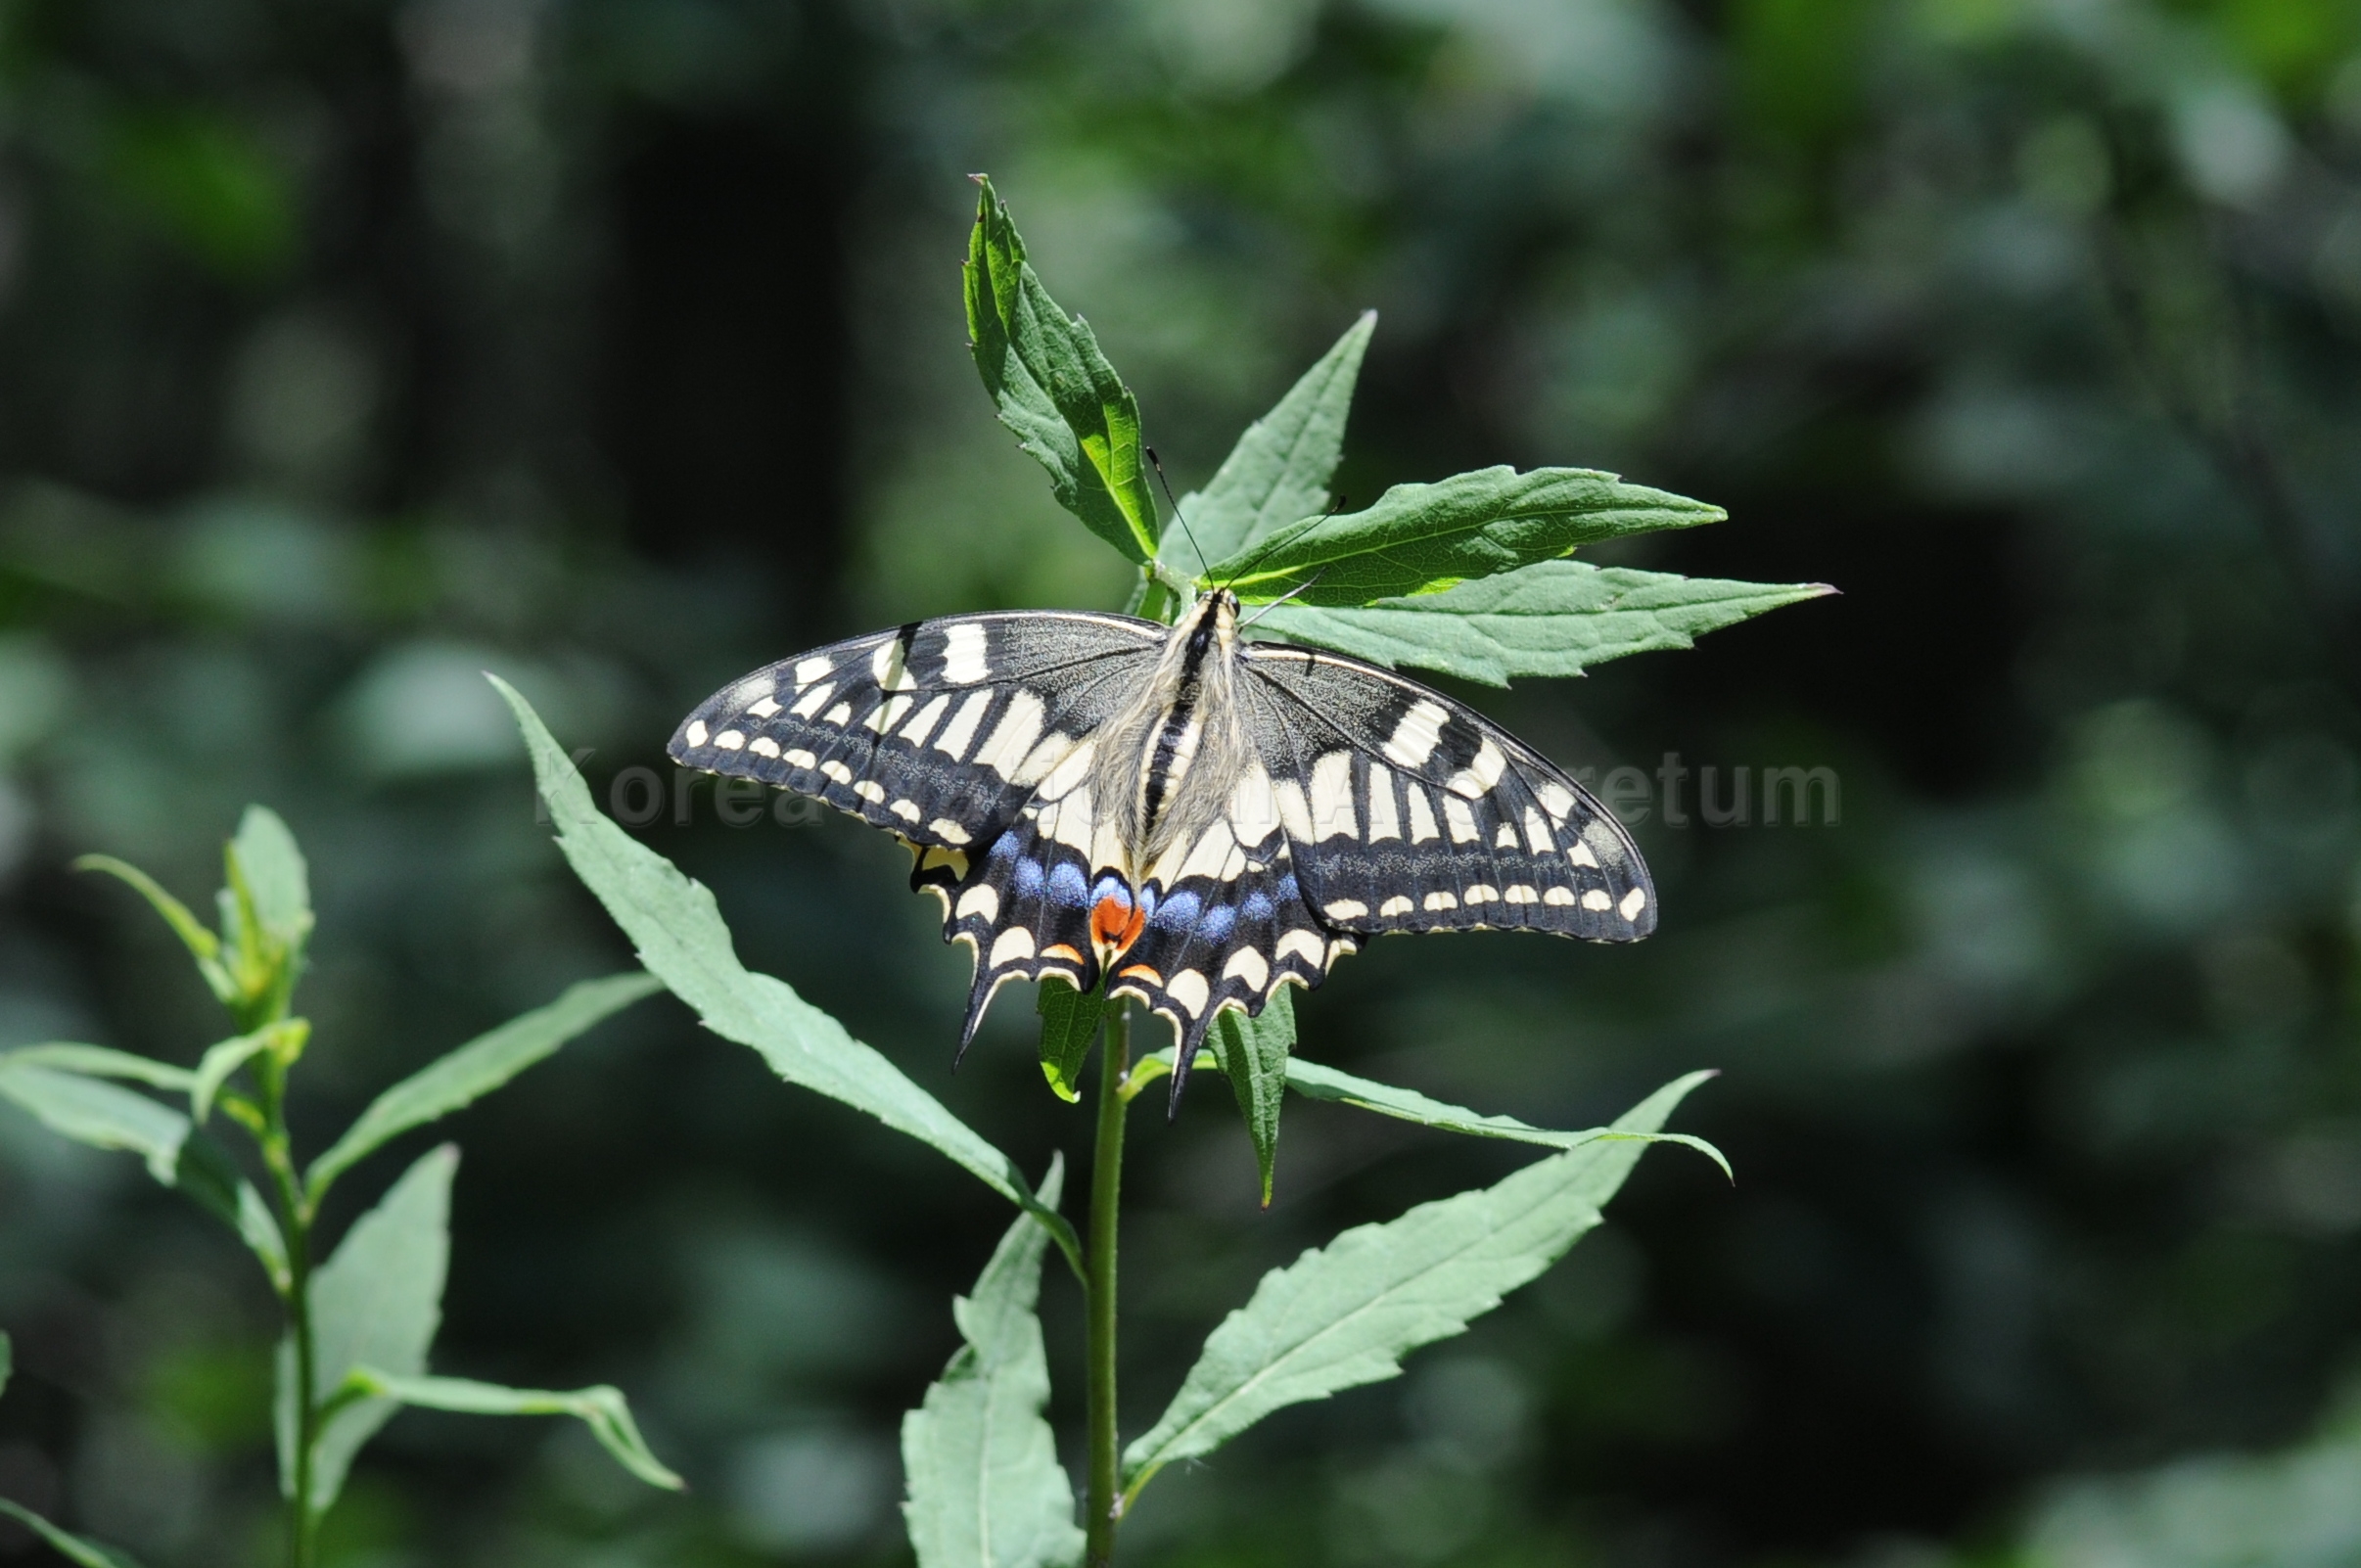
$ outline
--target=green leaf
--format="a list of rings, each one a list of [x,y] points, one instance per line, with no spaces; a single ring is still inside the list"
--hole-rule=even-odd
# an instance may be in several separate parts
[[[1300,603],[1358,607],[1381,598],[1424,594],[1564,555],[1578,546],[1627,534],[1718,522],[1725,516],[1721,509],[1663,491],[1623,484],[1613,475],[1585,470],[1550,468],[1523,473],[1500,466],[1461,474],[1434,484],[1398,484],[1363,512],[1303,519],[1213,567],[1202,579],[1207,584],[1227,580],[1244,602],[1267,602],[1300,591]]]
[[[29,1529],[56,1551],[82,1568],[139,1568],[137,1560],[122,1552],[68,1533],[22,1505],[0,1498],[0,1514],[13,1518]]]
[[[139,892],[185,944],[209,989],[224,1005],[234,1004],[239,996],[237,984],[220,958],[220,939],[201,923],[186,906],[144,872],[122,860],[104,854],[87,854],[71,862],[76,871],[93,871],[116,877]]]
[[[1248,427],[1204,491],[1181,498],[1179,510],[1188,527],[1168,530],[1163,553],[1176,575],[1186,580],[1200,576],[1208,564],[1234,554],[1279,527],[1323,512],[1329,504],[1329,484],[1341,457],[1343,438],[1358,375],[1377,319],[1375,311],[1366,311],[1269,413]]]
[[[95,1147],[128,1150],[143,1157],[156,1180],[174,1186],[177,1158],[192,1126],[189,1118],[139,1093],[94,1078],[16,1059],[14,1054],[0,1058],[0,1094],[14,1100],[59,1134]]]
[[[1059,308],[1028,263],[1022,240],[987,177],[977,176],[981,197],[964,276],[971,352],[1003,423],[1018,436],[1020,446],[1047,469],[1057,501],[1132,561],[1144,566],[1154,559],[1158,538],[1157,517],[1141,444],[1136,401],[1111,367],[1088,325]]]
[[[0,1057],[0,1062],[43,1066],[91,1077],[128,1079],[165,1089],[186,1092],[196,1079],[190,1070],[124,1051],[74,1042],[48,1042],[15,1049]]]
[[[284,1236],[268,1205],[223,1147],[201,1130],[193,1130],[180,1147],[171,1184],[235,1230],[261,1263],[275,1289],[283,1293],[291,1281]]]
[[[1610,1127],[1565,1131],[1536,1128],[1510,1117],[1485,1115],[1436,1100],[1415,1091],[1381,1084],[1298,1058],[1290,1058],[1286,1065],[1287,1085],[1308,1097],[1340,1103],[1449,1131],[1568,1149],[1605,1140],[1677,1143],[1704,1154],[1734,1179],[1728,1161],[1712,1143],[1690,1134],[1621,1130]]]
[[[903,1511],[919,1568],[1067,1568],[1083,1557],[1085,1535],[1076,1525],[1072,1482],[1057,1460],[1054,1435],[1042,1412],[1050,1390],[1042,1330],[1035,1311],[1047,1236],[1041,1226],[1021,1220],[1005,1233],[969,1297],[953,1299],[952,1314],[965,1342],[917,1408],[904,1416],[901,1441],[908,1490]],[[1044,1208],[1057,1205],[1062,1183],[1062,1157],[1056,1157],[1038,1196]]]
[[[1262,1206],[1268,1208],[1272,1200],[1275,1150],[1284,1088],[1290,1079],[1290,1054],[1297,1038],[1289,987],[1280,987],[1272,994],[1260,1019],[1249,1019],[1234,1009],[1219,1013],[1208,1040],[1231,1084],[1255,1147],[1260,1174]]]
[[[488,676],[515,712],[565,857],[633,943],[639,960],[718,1035],[756,1049],[781,1077],[850,1105],[937,1149],[1047,1225],[1071,1264],[1080,1270],[1080,1244],[1067,1221],[1041,1207],[1012,1160],[969,1128],[872,1047],[854,1038],[835,1018],[806,1002],[784,982],[743,968],[711,893],[599,812],[576,767],[523,697],[496,676]]]
[[[1042,1020],[1040,1052],[1041,1065],[1053,1091],[1069,1103],[1079,1100],[1079,1078],[1102,1023],[1107,1003],[1101,992],[1085,995],[1053,977],[1044,979],[1038,989],[1037,1013]]]
[[[598,1442],[630,1473],[653,1486],[673,1491],[686,1490],[683,1479],[657,1459],[641,1435],[621,1390],[607,1384],[572,1391],[523,1390],[459,1378],[389,1373],[370,1366],[357,1366],[347,1374],[340,1397],[387,1400],[412,1407],[482,1415],[571,1415],[584,1422]]]
[[[1592,667],[1633,653],[1690,647],[1697,636],[1780,607],[1835,592],[1826,584],[1766,584],[1704,578],[1551,560],[1431,594],[1386,599],[1359,608],[1329,608],[1294,601],[1267,611],[1257,628],[1286,640],[1327,647],[1390,667],[1411,666],[1501,687],[1517,677],[1579,675]]]
[[[279,1036],[279,1027],[274,1025],[250,1034],[219,1042],[204,1053],[189,1089],[193,1117],[201,1127],[208,1117],[213,1100],[232,1075],[255,1056],[269,1050]]]
[[[504,1084],[624,1007],[662,989],[662,982],[642,971],[579,983],[551,1003],[519,1016],[452,1051],[381,1093],[329,1150],[315,1161],[306,1176],[307,1191],[315,1203],[339,1175],[397,1135],[463,1107]]]
[[[290,830],[276,813],[260,805],[249,805],[226,855],[245,885],[255,912],[263,930],[289,952],[299,952],[311,932],[314,919],[309,898],[306,863]]]
[[[355,1366],[396,1376],[421,1375],[440,1318],[440,1302],[447,1268],[449,1198],[459,1152],[445,1144],[421,1157],[380,1202],[353,1224],[328,1262],[310,1276],[309,1301],[313,1320],[315,1400],[324,1405]],[[315,1445],[310,1507],[316,1514],[334,1504],[354,1455],[398,1407],[392,1397],[373,1396],[343,1403],[322,1425]],[[278,1435],[283,1495],[295,1495],[296,1361],[292,1341],[282,1341],[279,1359]]]
[[[1396,1375],[1407,1351],[1463,1331],[1470,1320],[1497,1306],[1505,1293],[1534,1278],[1599,1221],[1599,1209],[1619,1188],[1645,1145],[1621,1140],[1593,1142],[1536,1163],[1493,1185],[1418,1206],[1392,1222],[1359,1226],[1264,1277],[1250,1301],[1217,1327],[1163,1418],[1125,1453],[1126,1505],[1164,1465],[1206,1453],[1278,1408]],[[1618,1130],[1654,1133],[1683,1097],[1708,1075],[1690,1074],[1658,1091],[1614,1124]]]

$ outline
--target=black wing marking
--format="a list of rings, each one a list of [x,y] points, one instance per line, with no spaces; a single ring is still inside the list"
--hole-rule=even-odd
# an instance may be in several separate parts
[[[1099,966],[1088,935],[1091,892],[1086,855],[1043,830],[1042,810],[1029,806],[980,853],[911,846],[918,856],[911,875],[912,889],[936,894],[945,904],[945,941],[967,943],[977,962],[959,1048],[963,1054],[998,987],[1013,979],[1038,980],[1052,973],[1085,992],[1096,987]]]
[[[1415,681],[1336,653],[1259,642],[1244,651],[1249,725],[1272,780],[1273,808],[1293,850],[1307,902],[1331,929],[1362,934],[1484,928],[1536,930],[1596,941],[1635,941],[1652,932],[1657,916],[1654,889],[1638,851],[1612,815],[1562,770],[1473,711]]]
[[[1109,615],[1031,612],[954,617],[920,623],[816,649],[758,670],[711,697],[682,722],[667,748],[673,761],[704,771],[748,778],[815,798],[924,847],[970,849],[995,840],[1042,778],[1119,705],[1157,654],[1166,633],[1153,623]]]

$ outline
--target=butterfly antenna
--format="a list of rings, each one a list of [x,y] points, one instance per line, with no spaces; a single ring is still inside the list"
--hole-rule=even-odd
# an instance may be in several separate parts
[[[1211,565],[1198,544],[1169,483],[1153,445],[1143,445],[1143,450],[1153,469],[1169,504],[1199,560],[1201,573]]]
[[[1249,629],[1272,611],[1306,592],[1316,584],[1328,569],[1325,565],[1303,582],[1280,597],[1258,609],[1255,614],[1238,627],[1240,634]]]
[[[1281,540],[1275,530],[1273,535],[1266,536],[1269,540],[1264,549],[1251,559],[1221,587],[1227,588],[1252,572]],[[1349,500],[1341,492],[1332,501],[1330,506],[1321,516],[1322,522],[1339,514]]]

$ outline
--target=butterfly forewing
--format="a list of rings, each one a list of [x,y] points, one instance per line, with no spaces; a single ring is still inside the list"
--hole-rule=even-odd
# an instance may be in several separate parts
[[[1255,702],[1254,734],[1274,780],[1307,901],[1332,929],[1360,934],[1482,928],[1538,930],[1595,941],[1636,941],[1654,929],[1656,899],[1643,863],[1621,826],[1575,780],[1481,715],[1417,682],[1339,655],[1279,644],[1253,644],[1244,653]]]
[[[922,846],[963,850],[989,843],[1033,794],[1035,786],[1128,695],[1141,663],[1153,660],[1163,628],[1124,617],[1040,612],[944,618],[824,647],[760,669],[708,699],[678,727],[668,750],[675,761],[704,771],[750,778],[815,798]]]

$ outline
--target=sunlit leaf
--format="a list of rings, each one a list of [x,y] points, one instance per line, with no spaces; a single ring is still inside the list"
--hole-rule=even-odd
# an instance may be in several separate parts
[[[873,1048],[854,1038],[835,1018],[804,1001],[785,982],[744,969],[711,893],[599,812],[577,769],[524,698],[504,681],[490,677],[512,708],[529,746],[540,791],[569,863],[631,940],[642,964],[692,1008],[714,1033],[757,1049],[781,1077],[850,1105],[936,1148],[1048,1226],[1067,1258],[1080,1269],[1080,1245],[1069,1223],[1038,1205],[1013,1161],[961,1122]]]
[[[16,1520],[30,1530],[46,1544],[69,1561],[83,1568],[140,1568],[137,1560],[116,1549],[102,1545],[65,1531],[22,1505],[6,1499],[0,1499],[0,1514]]]
[[[1602,1140],[1678,1143],[1711,1158],[1727,1176],[1732,1174],[1727,1160],[1713,1144],[1690,1134],[1598,1128],[1567,1131],[1536,1128],[1511,1117],[1485,1115],[1430,1098],[1416,1091],[1378,1083],[1291,1056],[1286,1065],[1287,1086],[1310,1097],[1346,1104],[1442,1130],[1568,1149]]]
[[[1272,994],[1261,1017],[1251,1020],[1233,1009],[1220,1013],[1208,1039],[1234,1092],[1254,1145],[1258,1161],[1262,1204],[1267,1208],[1272,1200],[1275,1150],[1284,1091],[1290,1078],[1289,1061],[1297,1038],[1289,987],[1280,987]]]
[[[1587,470],[1552,468],[1522,473],[1503,465],[1458,475],[1435,484],[1395,485],[1366,510],[1299,521],[1217,564],[1204,575],[1206,583],[1226,581],[1247,602],[1268,602],[1301,589],[1300,603],[1358,607],[1381,598],[1423,594],[1564,555],[1579,546],[1622,535],[1717,522],[1727,514],[1716,507]]]
[[[631,1474],[653,1486],[675,1491],[686,1488],[683,1479],[656,1458],[640,1432],[622,1392],[609,1384],[570,1391],[519,1389],[459,1378],[394,1374],[371,1366],[356,1366],[347,1373],[340,1394],[451,1412],[486,1415],[568,1415],[583,1421],[595,1439]]]
[[[1141,445],[1137,402],[1113,370],[1087,324],[1064,313],[1030,267],[1022,240],[987,178],[979,176],[979,208],[963,274],[972,354],[1003,423],[1018,436],[1020,446],[1045,467],[1058,502],[1135,564],[1151,562],[1158,546],[1157,515]]]
[[[1257,630],[1273,637],[1331,648],[1388,667],[1408,666],[1494,685],[1524,676],[1575,676],[1597,665],[1634,653],[1690,647],[1695,637],[1780,607],[1834,592],[1826,584],[1767,584],[1712,579],[1551,560],[1500,576],[1461,582],[1444,592],[1380,600],[1365,607],[1334,608],[1292,601],[1265,612]]]
[[[0,1057],[0,1062],[44,1066],[90,1077],[125,1079],[186,1093],[196,1079],[191,1070],[114,1048],[71,1042],[49,1042],[17,1048]]]
[[[422,1156],[375,1207],[353,1223],[326,1264],[311,1275],[309,1297],[314,1335],[315,1402],[324,1403],[356,1365],[398,1377],[422,1374],[438,1328],[449,1251],[448,1222],[450,1190],[458,1160],[457,1148],[445,1144]],[[323,1511],[337,1499],[353,1456],[398,1407],[393,1398],[372,1396],[344,1404],[324,1422],[314,1448],[310,1507]],[[296,1360],[292,1342],[282,1341],[279,1358],[277,1413],[282,1492],[295,1495]]]
[[[1540,1161],[1490,1186],[1416,1207],[1394,1221],[1356,1227],[1263,1278],[1251,1300],[1218,1326],[1163,1417],[1125,1453],[1126,1497],[1132,1498],[1168,1463],[1205,1454],[1278,1408],[1398,1374],[1406,1352],[1464,1330],[1470,1320],[1497,1306],[1505,1293],[1535,1277],[1600,1220],[1599,1207],[1616,1193],[1646,1145],[1601,1139]],[[1655,1132],[1686,1093],[1711,1075],[1699,1073],[1669,1084],[1615,1123],[1618,1130]]]
[[[1040,1225],[1020,1219],[1004,1235],[970,1295],[951,1304],[964,1343],[919,1407],[904,1416],[901,1440],[908,1492],[903,1510],[920,1568],[1064,1568],[1081,1560],[1086,1539],[1075,1523],[1072,1482],[1057,1460],[1054,1435],[1042,1412],[1050,1390],[1042,1331],[1035,1310],[1047,1235]],[[1038,1195],[1044,1208],[1057,1205],[1062,1183],[1062,1158],[1054,1160]]]
[[[1168,528],[1162,553],[1177,576],[1197,577],[1209,563],[1229,557],[1278,528],[1320,513],[1329,505],[1329,483],[1341,457],[1343,438],[1360,368],[1377,320],[1375,311],[1365,312],[1271,411],[1248,427],[1204,490],[1181,498],[1178,512],[1188,526]]]
[[[381,1093],[307,1172],[306,1185],[315,1202],[341,1173],[401,1133],[461,1108],[511,1080],[622,1008],[663,988],[653,975],[635,972],[577,984],[553,1002],[517,1017],[450,1052]]]
[[[1107,1004],[1102,994],[1081,995],[1074,988],[1046,978],[1038,989],[1037,1012],[1043,1022],[1039,1055],[1044,1075],[1054,1092],[1070,1103],[1079,1099],[1079,1077],[1102,1023]]]

